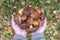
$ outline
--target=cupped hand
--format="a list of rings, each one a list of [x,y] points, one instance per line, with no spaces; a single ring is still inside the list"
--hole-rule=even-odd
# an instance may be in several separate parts
[[[23,36],[26,37],[26,33],[28,33],[26,31],[21,29],[15,22],[14,20],[14,16],[12,14],[12,20],[11,20],[13,31],[14,29],[15,34],[18,34]]]
[[[43,23],[39,25],[39,29],[35,32],[30,34],[32,34],[33,35],[39,33],[44,33],[44,32],[46,28],[47,22],[47,18],[45,16],[45,19],[41,22]],[[41,9],[42,13],[44,13],[44,11],[45,10]]]

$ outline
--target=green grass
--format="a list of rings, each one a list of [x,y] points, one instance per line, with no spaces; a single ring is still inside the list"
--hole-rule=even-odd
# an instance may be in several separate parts
[[[11,26],[11,15],[12,15],[18,11],[20,9],[24,7],[26,7],[30,5],[33,5],[31,6],[36,7],[43,8],[45,12],[45,16],[46,16],[48,22],[47,27],[45,31],[45,37],[47,40],[51,39],[52,40],[56,40],[57,39],[58,40],[59,34],[59,32],[60,28],[59,30],[60,26],[59,28],[60,24],[60,18],[55,18],[58,17],[60,15],[57,11],[57,14],[56,11],[60,10],[60,2],[57,1],[59,0],[17,0],[11,1],[13,0],[6,0],[8,1],[5,0],[1,2],[0,7],[0,8],[2,11],[0,14],[0,22],[1,20],[0,24],[1,28],[0,26],[0,37],[1,39],[3,34],[3,38],[4,37],[8,38],[6,40],[10,39],[11,40],[11,37],[14,35],[13,32],[12,28],[10,28]],[[11,29],[11,32],[9,32],[9,29]],[[15,7],[17,8],[14,8]],[[55,12],[54,13],[54,11],[55,11]],[[10,25],[7,25],[8,24]],[[7,31],[7,32],[6,33],[6,31]],[[50,33],[51,32],[53,33]]]

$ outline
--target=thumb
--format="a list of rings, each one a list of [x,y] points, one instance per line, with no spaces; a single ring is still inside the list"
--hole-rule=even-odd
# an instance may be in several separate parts
[[[16,24],[14,20],[14,16],[12,14],[12,18],[11,21],[13,25],[17,25]]]
[[[43,32],[44,32],[46,28],[47,22],[46,18],[45,17],[43,25],[42,26],[42,27],[38,28]]]

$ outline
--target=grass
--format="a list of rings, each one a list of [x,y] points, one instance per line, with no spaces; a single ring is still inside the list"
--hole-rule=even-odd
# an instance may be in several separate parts
[[[5,0],[1,2],[0,5],[0,40],[13,40],[11,38],[13,37],[14,33],[13,34],[13,29],[11,27],[11,15],[15,15],[13,14],[15,13],[20,9],[24,7],[26,7],[30,5],[33,5],[31,6],[36,7],[43,8],[45,12],[45,16],[46,16],[48,22],[47,27],[45,31],[45,36],[46,40],[59,40],[60,39],[59,36],[60,38],[59,32],[60,34],[60,1],[56,0],[13,0],[15,1],[11,0]]]

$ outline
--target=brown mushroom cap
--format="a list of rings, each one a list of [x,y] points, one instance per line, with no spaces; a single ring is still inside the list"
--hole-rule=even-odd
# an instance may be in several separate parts
[[[21,17],[18,13],[14,15],[14,22],[15,20],[16,24],[20,25],[18,24],[21,24],[22,20],[21,21]]]
[[[26,15],[22,15],[21,19],[23,20],[21,21],[25,21],[27,18],[27,16]]]
[[[23,14],[28,16],[35,11],[34,10],[32,7],[27,7],[23,10]]]

